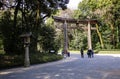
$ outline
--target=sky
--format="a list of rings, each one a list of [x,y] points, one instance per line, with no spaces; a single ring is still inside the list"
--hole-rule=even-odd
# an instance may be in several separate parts
[[[83,0],[70,0],[68,6],[67,4],[68,8],[73,9],[77,9],[79,2]]]

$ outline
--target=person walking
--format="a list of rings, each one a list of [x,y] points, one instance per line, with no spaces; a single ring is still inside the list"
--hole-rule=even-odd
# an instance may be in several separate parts
[[[82,48],[81,48],[80,52],[81,54],[81,58],[84,58],[84,52]]]
[[[94,56],[94,52],[95,51],[91,50],[91,55],[92,59]]]
[[[88,58],[91,58],[91,50],[89,48],[87,52]]]
[[[67,54],[69,58],[70,56],[70,52],[68,50]]]
[[[92,49],[89,49],[87,53],[88,57],[89,58],[93,58],[94,57],[94,53]]]

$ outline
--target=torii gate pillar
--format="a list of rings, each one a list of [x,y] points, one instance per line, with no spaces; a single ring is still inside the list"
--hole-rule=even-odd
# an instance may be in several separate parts
[[[92,45],[91,38],[91,30],[90,21],[88,21],[88,49],[92,49]]]
[[[63,45],[64,49],[64,53],[67,53],[68,47],[68,43],[67,30],[67,24],[66,19],[63,24],[63,26],[64,30],[63,28],[64,34],[64,47]]]

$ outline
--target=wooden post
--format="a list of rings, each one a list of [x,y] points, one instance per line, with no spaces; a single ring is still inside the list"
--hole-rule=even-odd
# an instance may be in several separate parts
[[[92,49],[91,36],[91,30],[90,21],[88,21],[88,49]]]

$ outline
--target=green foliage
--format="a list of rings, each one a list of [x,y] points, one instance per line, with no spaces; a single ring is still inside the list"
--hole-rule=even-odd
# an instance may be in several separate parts
[[[50,17],[52,14],[56,13],[56,11],[60,8],[64,9],[63,10],[67,8],[66,5],[69,1],[70,0],[4,0],[0,1],[0,12],[3,11],[1,12],[5,11],[5,13],[0,16],[0,30],[2,35],[1,39],[2,37],[5,52],[6,52],[5,54],[9,56],[5,56],[5,60],[7,57],[7,61],[4,62],[2,66],[13,66],[22,65],[23,63],[23,56],[22,56],[24,52],[23,45],[24,40],[20,38],[20,35],[28,33],[32,33],[30,47],[30,53],[37,52],[37,48],[38,38],[40,38],[40,45],[45,52],[47,52],[50,50],[55,50],[56,53],[59,48],[58,44],[56,44],[56,42],[58,43],[58,41],[54,39],[55,37],[55,32],[53,28],[49,27],[42,27],[42,23],[45,24],[44,19],[45,21],[46,17]],[[54,60],[53,58],[49,59],[49,57],[43,57],[43,61],[46,62],[49,60]],[[32,58],[34,59],[30,61],[34,61],[36,59]],[[17,57],[19,58],[17,59],[15,58]],[[1,60],[0,64],[2,62]],[[5,5],[7,6],[2,6]],[[0,60],[2,59],[1,57]],[[4,60],[4,57],[3,58]]]
[[[58,9],[59,8],[65,9],[67,8],[66,5],[69,1],[69,0],[51,0],[24,0],[24,3],[23,0],[8,0],[6,1],[0,1],[0,9],[4,9],[0,11],[4,11],[5,7],[7,9],[6,13],[2,15],[2,19],[0,25],[2,33],[3,39],[4,49],[7,53],[12,54],[19,53],[19,54],[23,53],[23,41],[24,40],[20,39],[20,35],[25,33],[32,32],[32,33],[33,38],[31,38],[31,43],[30,50],[33,51],[37,51],[37,43],[39,35],[39,30],[41,29],[41,23],[44,23],[44,21],[43,21],[45,18],[50,16],[55,13]],[[47,36],[48,35],[51,40],[52,40],[54,36],[52,33],[53,37],[50,37],[49,33],[45,32],[46,36],[44,40],[45,41],[43,47],[46,51],[50,49],[52,49],[56,47],[56,50],[58,50],[58,47],[56,45],[51,47],[52,48],[46,49],[46,47],[48,47],[56,43],[46,40]],[[51,28],[45,29],[42,28],[44,31],[44,29],[49,31],[51,30],[52,32]],[[10,7],[3,6],[1,5],[3,4],[8,6]]]
[[[23,44],[21,43],[20,34],[19,28],[14,28],[13,25],[13,20],[11,18],[11,12],[10,11],[6,11],[5,13],[4,11],[4,14],[2,18],[1,24],[0,25],[2,37],[3,41],[4,49],[6,52],[6,54],[20,54],[24,52],[22,51],[23,49],[22,50]]]
[[[48,52],[51,50],[54,50],[57,54],[57,52],[59,49],[60,48],[59,45],[58,40],[54,37],[56,37],[56,33],[54,28],[53,27],[44,25],[45,26],[41,27],[39,35],[39,39],[38,37],[39,41],[39,43],[42,48],[43,51]]]
[[[120,7],[120,1],[118,0],[83,0],[83,1],[79,3],[79,7],[78,10],[75,11],[74,16],[76,18],[81,19],[85,19],[89,16],[92,19],[97,19],[98,21],[99,30],[102,36],[102,39],[104,43],[104,48],[109,49],[119,48],[120,34],[120,20],[119,22],[120,18],[119,20],[120,15],[119,11]],[[92,32],[92,38],[95,38],[95,40],[92,40],[93,50],[94,48],[98,49],[102,48],[100,46],[99,39],[96,33],[97,32]]]
[[[39,53],[35,54],[31,54],[30,56],[31,60],[31,64],[33,64],[44,63],[58,60],[64,58],[60,55],[53,54],[47,53]]]
[[[74,33],[72,33],[73,38],[70,43],[69,46],[70,48],[68,49],[73,50],[80,50],[81,48],[86,49],[87,47],[87,39],[85,33],[85,32],[78,30],[74,30]]]
[[[14,67],[23,66],[24,62],[24,56],[22,55],[0,55],[0,69],[2,69]],[[32,53],[30,54],[31,64],[37,64],[49,62],[56,61],[61,59],[64,58],[60,55],[51,54],[47,53],[47,54],[42,53],[38,52],[40,53],[36,52],[38,53]]]
[[[101,46],[99,42],[97,42],[94,48],[98,50],[101,49]]]

